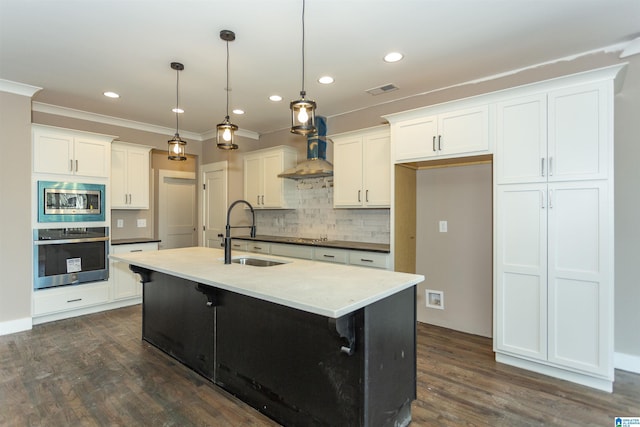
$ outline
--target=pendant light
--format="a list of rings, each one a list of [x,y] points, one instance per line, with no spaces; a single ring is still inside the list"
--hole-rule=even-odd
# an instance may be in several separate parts
[[[186,142],[180,138],[178,131],[178,117],[180,109],[179,108],[179,74],[184,68],[183,63],[173,62],[171,64],[171,68],[176,71],[176,106],[174,110],[176,117],[176,132],[173,138],[168,141],[168,160],[182,161],[186,160],[185,150]]]
[[[220,33],[220,38],[226,42],[226,103],[226,115],[224,121],[217,125],[217,148],[225,150],[233,150],[238,149],[238,145],[235,142],[235,133],[238,129],[238,126],[233,124],[229,121],[229,93],[230,89],[229,84],[229,42],[235,40],[235,32],[228,30],[222,30]]]
[[[304,49],[305,45],[305,0],[303,0],[302,15],[302,88],[300,92],[301,99],[295,101],[291,101],[290,106],[292,114],[292,121],[291,132],[297,134],[306,135],[315,132],[315,114],[316,104],[314,101],[305,99],[306,93],[304,88],[305,68],[305,53]]]

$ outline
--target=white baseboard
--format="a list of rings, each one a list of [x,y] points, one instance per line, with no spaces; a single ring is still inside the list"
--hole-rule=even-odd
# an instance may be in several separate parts
[[[32,317],[27,317],[25,318],[17,319],[9,321],[0,322],[0,335],[6,335],[14,333],[32,329]]]
[[[640,356],[621,353],[616,352],[614,355],[614,364],[615,368],[626,371],[636,373],[640,373]]]

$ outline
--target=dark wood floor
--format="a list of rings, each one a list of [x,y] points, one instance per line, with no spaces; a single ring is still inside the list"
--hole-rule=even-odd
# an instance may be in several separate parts
[[[140,306],[127,308],[35,326],[33,330],[0,337],[0,426],[274,426],[278,424],[211,384],[140,339],[141,323]],[[489,339],[421,324],[418,328],[418,399],[412,404],[413,426],[613,426],[614,416],[640,416],[640,375],[617,371],[613,394],[609,394],[495,363]]]

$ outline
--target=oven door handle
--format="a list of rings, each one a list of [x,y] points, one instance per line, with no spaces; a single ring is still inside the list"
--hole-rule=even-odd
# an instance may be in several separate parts
[[[40,240],[34,241],[34,245],[44,245],[59,244],[76,243],[97,242],[104,241],[108,241],[110,237],[95,237],[93,238],[67,239],[49,240]]]

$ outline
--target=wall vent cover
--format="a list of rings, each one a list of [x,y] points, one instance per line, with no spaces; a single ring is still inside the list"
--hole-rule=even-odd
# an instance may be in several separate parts
[[[366,90],[366,92],[372,95],[377,95],[399,89],[398,87],[393,84],[389,83],[391,84],[385,84],[385,85],[370,89]]]

